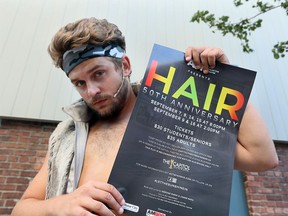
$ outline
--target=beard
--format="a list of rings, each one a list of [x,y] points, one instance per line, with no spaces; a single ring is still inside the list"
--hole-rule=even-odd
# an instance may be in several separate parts
[[[123,81],[123,85],[120,90],[116,97],[112,97],[115,95],[98,95],[93,98],[92,98],[90,102],[86,102],[87,106],[91,109],[93,113],[95,118],[98,120],[110,120],[118,116],[125,104],[128,94],[128,82],[125,78]],[[103,108],[101,108],[97,109],[92,106],[96,102],[94,101],[105,100],[110,100],[113,102]]]

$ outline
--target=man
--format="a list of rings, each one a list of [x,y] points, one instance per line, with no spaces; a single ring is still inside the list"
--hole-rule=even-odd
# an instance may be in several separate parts
[[[49,46],[48,50],[56,66],[62,68],[81,96],[81,100],[63,110],[73,118],[60,123],[51,136],[49,144],[49,149],[43,166],[33,180],[14,209],[11,215],[62,215],[91,215],[110,216],[123,214],[123,205],[125,201],[119,191],[107,182],[125,130],[136,100],[137,90],[130,83],[131,66],[129,58],[125,53],[125,40],[117,26],[106,21],[90,18],[71,23],[62,28],[57,32]],[[279,163],[274,146],[263,121],[250,102],[247,107],[239,130],[235,161],[235,168],[240,170],[255,171],[261,171],[273,168]],[[229,63],[228,59],[221,49],[201,47],[197,48],[189,47],[185,53],[185,61],[192,60],[198,69],[202,69],[204,73],[208,73],[208,69],[214,67],[216,62]]]

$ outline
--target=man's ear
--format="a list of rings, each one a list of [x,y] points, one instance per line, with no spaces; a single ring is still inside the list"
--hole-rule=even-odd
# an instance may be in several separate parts
[[[122,62],[123,72],[123,76],[126,77],[130,77],[132,71],[129,57],[125,55],[125,56],[122,57]]]

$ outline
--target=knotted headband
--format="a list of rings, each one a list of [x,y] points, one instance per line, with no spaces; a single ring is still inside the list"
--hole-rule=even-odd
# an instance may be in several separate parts
[[[104,56],[117,58],[121,59],[124,55],[126,51],[117,44],[113,43],[112,44],[100,45],[90,44],[86,44],[80,47],[74,48],[65,52],[63,56],[63,69],[67,76],[68,76],[71,71],[71,70],[84,61],[94,57],[99,57]]]

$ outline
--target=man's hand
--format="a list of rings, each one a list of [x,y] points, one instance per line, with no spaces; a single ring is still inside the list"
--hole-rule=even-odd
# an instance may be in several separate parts
[[[185,52],[185,59],[188,63],[191,59],[192,60],[196,68],[201,70],[206,74],[209,72],[209,68],[214,68],[216,65],[216,61],[227,64],[229,64],[229,61],[227,57],[222,50],[218,48],[204,47],[188,47]]]
[[[27,216],[41,215],[68,216],[77,216],[81,215],[90,216],[115,216],[115,214],[119,215],[123,214],[124,210],[122,207],[125,203],[125,201],[120,192],[113,186],[109,184],[95,181],[91,181],[82,185],[74,191],[68,194],[62,195],[57,196],[50,199],[45,200],[44,197],[37,197],[37,190],[35,196],[29,193],[34,189],[30,188],[28,192],[22,198],[17,204],[14,209],[12,213],[13,216]]]
[[[68,215],[72,216],[87,215],[110,216],[116,216],[112,211],[122,214],[124,211],[122,207],[124,205],[125,201],[119,191],[113,186],[109,184],[100,182],[91,181],[76,189],[75,191],[69,194],[53,198],[52,198],[55,203],[54,210],[58,209],[57,215]]]

